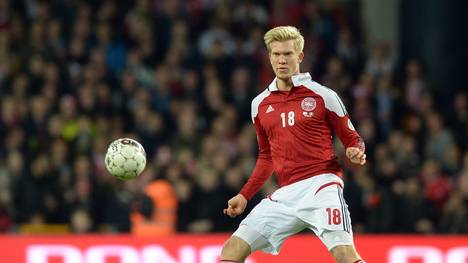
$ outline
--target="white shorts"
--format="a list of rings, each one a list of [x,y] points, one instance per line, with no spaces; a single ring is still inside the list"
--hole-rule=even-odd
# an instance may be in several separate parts
[[[349,212],[342,193],[343,181],[337,176],[329,173],[316,176],[282,187],[260,202],[241,223],[238,229],[232,234],[247,242],[251,247],[251,251],[261,250],[267,253],[278,254],[283,243],[286,238],[307,228],[312,230],[321,240],[329,250],[339,245],[354,245]]]

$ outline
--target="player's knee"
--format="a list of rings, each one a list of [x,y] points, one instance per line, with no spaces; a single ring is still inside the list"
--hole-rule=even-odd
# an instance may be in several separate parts
[[[334,249],[332,252],[333,257],[337,263],[348,263],[347,260],[347,254],[344,250],[340,249]]]
[[[333,257],[337,263],[353,263],[360,259],[360,258],[355,249],[354,246],[346,245],[339,245],[341,246],[337,246],[331,250],[331,253]]]
[[[221,253],[221,260],[228,260],[240,262],[243,262],[247,257],[250,253],[250,247],[248,243],[241,239],[235,236],[231,236],[226,242],[223,247]]]

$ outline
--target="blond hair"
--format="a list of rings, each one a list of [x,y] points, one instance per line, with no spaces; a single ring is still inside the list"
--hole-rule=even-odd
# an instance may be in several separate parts
[[[270,53],[271,49],[270,44],[275,41],[279,41],[281,42],[289,40],[294,40],[294,45],[296,50],[301,52],[303,51],[304,43],[304,38],[300,32],[296,27],[292,26],[279,26],[269,30],[264,36],[264,41],[267,48]]]

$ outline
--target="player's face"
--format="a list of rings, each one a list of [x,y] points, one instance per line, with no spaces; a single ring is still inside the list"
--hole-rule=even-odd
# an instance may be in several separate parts
[[[272,67],[276,77],[283,80],[287,80],[291,78],[291,76],[295,75],[299,73],[299,65],[304,57],[304,53],[299,51],[295,49],[294,44],[294,40],[289,40],[285,41],[275,41],[270,44],[270,51],[269,56]]]

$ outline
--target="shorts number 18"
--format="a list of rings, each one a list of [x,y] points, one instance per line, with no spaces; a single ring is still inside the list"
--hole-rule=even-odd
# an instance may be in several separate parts
[[[331,225],[332,225],[332,222],[334,225],[338,225],[341,224],[341,213],[340,209],[337,209],[327,208],[326,211],[328,215],[328,224]]]

